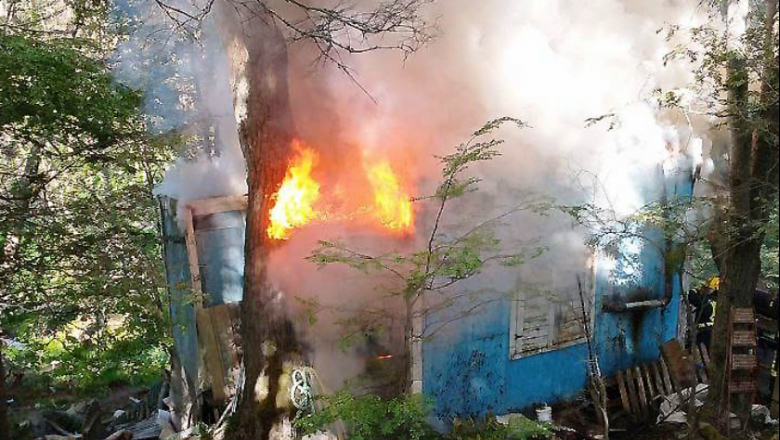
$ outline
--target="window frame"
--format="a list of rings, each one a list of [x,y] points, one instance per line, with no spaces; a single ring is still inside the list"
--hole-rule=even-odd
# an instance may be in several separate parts
[[[516,290],[511,302],[511,310],[509,332],[509,360],[517,360],[586,343],[586,336],[583,331],[579,337],[559,342],[559,331],[563,323],[559,321],[559,317],[563,316],[562,309],[569,306],[565,301],[553,301],[553,295],[546,295],[547,302],[546,331],[547,344],[543,347],[537,347],[523,350],[522,344],[523,338],[522,334],[525,321],[526,289],[521,288]],[[594,320],[596,290],[595,275],[596,271],[595,262],[595,256],[591,256],[588,260],[587,267],[588,278],[582,287],[590,294],[585,298],[587,311],[588,325],[592,332]],[[573,309],[579,313],[581,308],[573,301],[579,299],[579,295],[575,295],[570,303]],[[582,318],[577,317],[580,323]]]

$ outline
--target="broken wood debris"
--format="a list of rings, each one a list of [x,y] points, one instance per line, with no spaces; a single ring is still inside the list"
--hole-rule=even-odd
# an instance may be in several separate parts
[[[656,362],[646,363],[634,366],[622,371],[618,371],[615,376],[606,380],[609,386],[617,390],[614,394],[608,407],[615,408],[635,419],[647,420],[658,408],[658,402],[666,396],[670,396],[699,384],[708,384],[709,353],[705,346],[695,347],[693,355],[686,352],[676,343],[677,347],[672,347],[665,350],[668,355],[660,357]],[[698,365],[696,369],[692,368],[690,355],[694,357]],[[621,414],[614,414],[615,419]],[[670,364],[676,367],[670,368]],[[689,367],[684,366],[687,362]]]

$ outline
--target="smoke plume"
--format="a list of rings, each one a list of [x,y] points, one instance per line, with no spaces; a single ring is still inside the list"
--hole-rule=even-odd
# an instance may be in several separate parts
[[[704,19],[692,1],[570,0],[446,0],[426,7],[425,15],[441,29],[435,41],[407,58],[390,50],[345,57],[355,80],[332,64],[315,62],[318,52],[305,42],[290,43],[290,94],[298,136],[315,149],[321,158],[318,177],[324,189],[342,202],[361,188],[362,165],[367,158],[387,158],[418,197],[433,193],[441,175],[436,155],[448,154],[488,119],[504,116],[518,117],[531,126],[527,129],[502,129],[497,136],[506,140],[501,157],[470,170],[481,179],[479,195],[454,204],[445,217],[446,227],[455,231],[517,205],[531,194],[553,197],[561,204],[592,202],[626,215],[649,201],[651,188],[661,169],[669,173],[688,164],[700,164],[712,148],[708,122],[665,112],[653,99],[653,90],[683,87],[693,81],[689,68],[664,64],[664,57],[678,41],[667,41],[658,30],[668,24],[694,26]],[[148,111],[157,117],[150,124],[155,130],[175,129],[201,138],[199,151],[173,165],[157,192],[181,200],[246,193],[245,172],[238,140],[228,55],[232,36],[240,29],[226,8],[215,8],[203,20],[197,40],[171,35],[171,20],[149,2],[130,2],[121,9],[133,19],[134,31],[117,55],[117,74],[131,85],[147,89]],[[301,312],[313,300],[321,309],[358,310],[381,301],[385,281],[336,266],[320,270],[305,259],[322,239],[339,240],[368,253],[417,249],[430,231],[432,218],[420,202],[415,237],[401,238],[383,235],[362,224],[359,216],[320,222],[295,231],[292,238],[273,255],[270,270],[274,282],[289,296],[291,309]],[[498,271],[471,283],[493,283],[499,291],[548,276],[552,265],[570,287],[588,258],[583,236],[563,214],[543,217],[525,212],[506,219],[498,234],[507,244],[534,242],[550,249],[542,259],[518,271]],[[342,329],[338,315],[322,313],[316,326],[315,363],[334,384],[359,372],[361,364],[337,349]],[[198,122],[211,121],[213,133],[204,135]],[[372,2],[359,2],[359,8],[370,8]]]

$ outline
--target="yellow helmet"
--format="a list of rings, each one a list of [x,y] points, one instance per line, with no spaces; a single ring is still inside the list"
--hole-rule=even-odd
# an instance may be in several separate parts
[[[713,290],[719,290],[720,281],[719,277],[715,276],[716,277],[712,277],[708,282],[706,286]]]

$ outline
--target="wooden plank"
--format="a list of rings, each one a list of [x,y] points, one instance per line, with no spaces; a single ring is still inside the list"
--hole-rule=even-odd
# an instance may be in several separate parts
[[[647,399],[646,389],[641,371],[639,367],[635,365],[634,372],[637,383],[639,400],[642,407],[642,412],[647,415],[649,406]]]
[[[654,362],[651,366],[656,385],[660,395],[664,396],[667,395],[667,391],[664,385],[659,369],[659,364]]]
[[[671,380],[667,366],[665,360],[661,357],[659,362],[665,390],[667,395],[670,395],[675,392],[674,386]]]
[[[629,368],[626,372],[627,381],[626,381],[628,389],[629,397],[633,409],[633,413],[637,415],[641,414],[642,410],[639,402],[636,390],[635,385],[633,374],[631,369]]]
[[[210,312],[211,308],[198,308],[196,311],[196,318],[200,351],[206,371],[210,383],[214,401],[222,404],[226,400],[225,385],[225,380],[227,373],[224,368],[218,335],[215,330]]]
[[[696,376],[696,371],[689,354],[684,351],[678,340],[672,339],[661,346],[662,353],[675,387],[679,390],[695,387],[698,383]]]
[[[658,390],[653,382],[649,367],[646,363],[641,366],[642,371],[644,374],[645,381],[647,388],[649,402],[651,403],[655,398],[661,394]]]
[[[732,381],[729,388],[730,393],[734,394],[743,393],[753,393],[756,389],[756,385],[755,381],[751,380],[741,380],[739,381]]]
[[[192,214],[190,210],[185,208],[183,213],[185,226],[185,243],[187,251],[191,278],[191,289],[196,298],[195,304],[197,308],[202,307],[202,290],[198,256],[196,238],[194,230]]]
[[[735,330],[732,334],[732,347],[751,347],[756,346],[756,336],[754,331],[750,330]]]
[[[221,357],[225,371],[230,371],[230,369],[238,365],[238,356],[236,351],[233,347],[234,336],[233,327],[234,329],[233,321],[230,310],[230,304],[221,304],[207,309],[211,315],[213,326],[219,340]]]
[[[757,366],[757,360],[755,355],[749,354],[733,354],[731,362],[732,370],[754,370]]]
[[[780,412],[780,379],[775,375],[774,382],[774,388],[771,407],[770,409],[772,418],[777,420]]]
[[[756,323],[754,310],[751,308],[734,308],[732,311],[732,322],[735,324],[754,324]]]
[[[203,215],[231,211],[242,211],[246,209],[247,204],[247,200],[246,196],[229,196],[225,197],[218,197],[191,201],[187,203],[187,207],[193,212],[193,215]]]
[[[696,371],[698,376],[701,383],[705,384],[709,383],[707,373],[704,367],[704,363],[703,358],[700,351],[698,347],[694,344],[692,348],[693,352],[694,359],[697,365]],[[701,366],[701,368],[698,367]]]
[[[709,372],[709,366],[711,362],[708,349],[706,345],[702,343],[701,345],[700,343],[700,352],[702,355],[705,366],[708,370]]]
[[[625,378],[622,372],[618,370],[617,377],[617,382],[620,394],[621,402],[624,410],[628,413],[632,413],[631,405],[629,401],[628,394],[626,388],[625,382]]]
[[[548,334],[548,329],[545,327],[538,327],[536,328],[528,328],[524,329],[522,334],[522,338],[527,339],[531,339],[541,337],[547,338]]]

